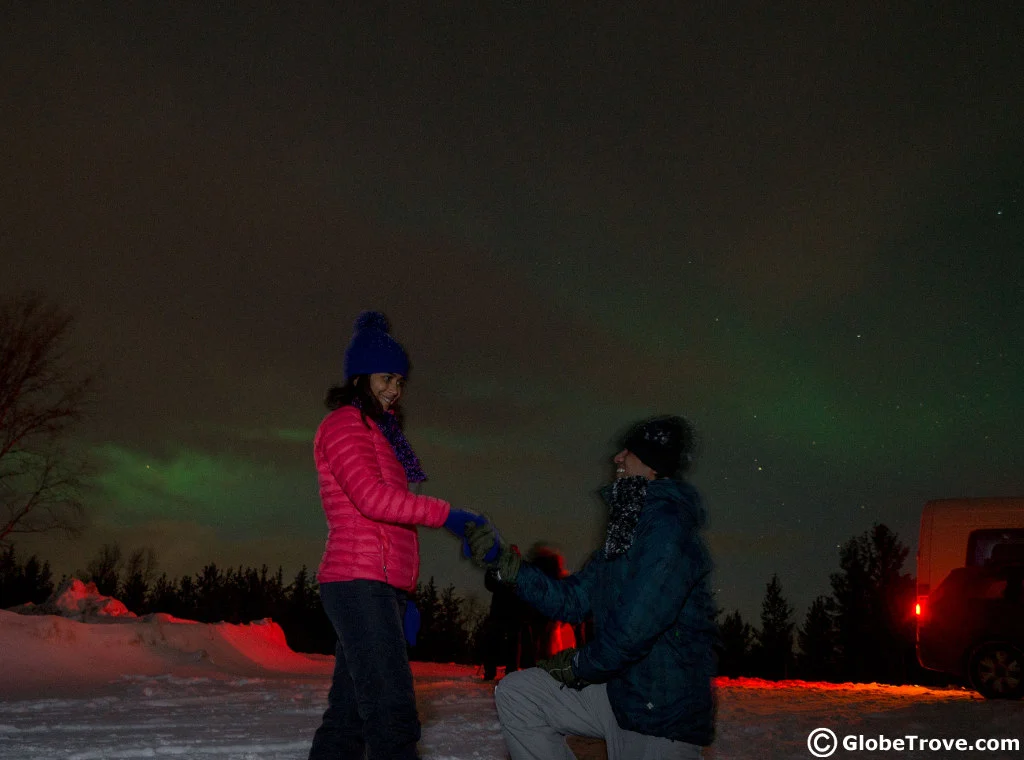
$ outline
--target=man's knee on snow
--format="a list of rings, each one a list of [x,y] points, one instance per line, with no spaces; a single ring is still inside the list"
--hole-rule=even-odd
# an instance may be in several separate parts
[[[523,718],[526,712],[536,712],[538,708],[536,695],[538,681],[551,678],[547,673],[537,668],[531,668],[525,670],[517,671],[504,676],[495,687],[495,701],[501,722],[505,723],[510,719],[514,721]]]
[[[518,690],[516,685],[525,671],[516,671],[506,675],[499,681],[495,687],[495,701],[500,711],[502,705],[510,701],[515,699],[515,695]]]

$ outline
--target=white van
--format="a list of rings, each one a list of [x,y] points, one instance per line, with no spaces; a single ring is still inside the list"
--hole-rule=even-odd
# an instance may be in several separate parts
[[[917,559],[917,655],[922,666],[962,677],[987,698],[1020,698],[1024,693],[1024,607],[1021,584],[1024,573],[1024,498],[974,498],[929,501],[923,509]]]

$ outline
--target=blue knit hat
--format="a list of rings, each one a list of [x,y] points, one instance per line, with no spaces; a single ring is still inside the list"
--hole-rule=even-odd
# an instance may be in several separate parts
[[[381,373],[394,373],[408,376],[410,364],[407,354],[401,345],[389,333],[389,323],[384,313],[373,311],[364,311],[355,319],[353,336],[345,352],[344,367],[346,381],[358,375]]]

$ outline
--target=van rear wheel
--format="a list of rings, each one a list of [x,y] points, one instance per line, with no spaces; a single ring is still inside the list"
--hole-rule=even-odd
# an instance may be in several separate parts
[[[1010,643],[999,642],[981,645],[971,656],[968,672],[971,684],[982,696],[991,699],[1020,699],[1024,694],[1024,651]]]

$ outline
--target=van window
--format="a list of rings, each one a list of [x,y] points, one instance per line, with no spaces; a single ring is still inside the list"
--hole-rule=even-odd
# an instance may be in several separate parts
[[[967,566],[987,566],[1024,563],[1024,529],[986,529],[971,532],[968,539]]]

